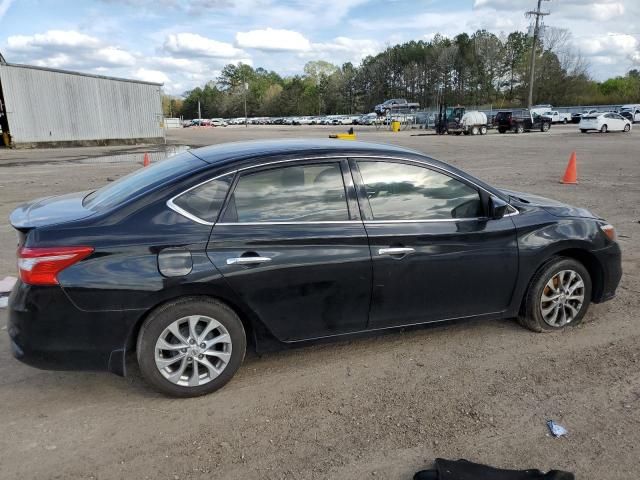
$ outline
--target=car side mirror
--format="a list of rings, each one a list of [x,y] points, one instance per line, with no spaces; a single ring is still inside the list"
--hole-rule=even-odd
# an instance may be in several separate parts
[[[508,208],[508,204],[503,200],[497,197],[493,196],[489,198],[489,219],[500,219],[504,217],[506,213]]]

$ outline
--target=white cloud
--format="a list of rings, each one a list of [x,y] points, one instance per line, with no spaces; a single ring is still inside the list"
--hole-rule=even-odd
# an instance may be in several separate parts
[[[134,78],[144,81],[159,83],[167,83],[170,81],[168,76],[164,72],[157,70],[151,70],[144,68],[138,68],[134,74]]]
[[[245,32],[238,32],[236,35],[236,44],[243,48],[250,48],[267,51],[306,51],[311,49],[311,42],[299,32],[291,30],[277,29],[268,28],[260,30],[253,30]]]
[[[123,66],[133,66],[136,62],[136,58],[130,53],[120,48],[111,46],[98,49],[95,53],[95,59],[107,64]]]
[[[245,55],[243,51],[235,48],[232,44],[215,40],[193,33],[179,33],[168,35],[163,46],[165,50],[179,56],[196,57],[229,58]]]
[[[24,35],[17,35],[8,37],[7,42],[9,49],[16,51],[30,51],[57,48],[95,48],[101,43],[97,38],[75,31],[50,30],[42,34],[35,34],[30,36]]]
[[[0,20],[4,16],[10,7],[13,2],[13,0],[1,0],[0,3]]]

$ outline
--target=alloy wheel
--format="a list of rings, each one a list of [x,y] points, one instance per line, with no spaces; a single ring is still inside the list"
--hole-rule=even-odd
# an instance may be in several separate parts
[[[541,297],[540,310],[545,323],[553,327],[562,327],[572,322],[578,315],[583,305],[585,298],[585,287],[583,278],[576,271],[570,270],[561,270],[551,277],[543,289]]]
[[[200,315],[192,315],[178,319],[165,328],[156,342],[154,351],[156,367],[165,378],[176,385],[191,387],[204,385],[219,376],[227,366],[231,357],[232,347],[231,338],[226,328],[219,322],[213,318]]]

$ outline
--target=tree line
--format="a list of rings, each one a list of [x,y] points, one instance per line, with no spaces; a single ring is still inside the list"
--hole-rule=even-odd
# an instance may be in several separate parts
[[[347,62],[339,67],[326,61],[312,61],[305,65],[303,74],[284,77],[273,71],[240,63],[226,65],[216,79],[185,93],[182,98],[163,96],[164,115],[198,118],[198,101],[202,118],[244,116],[245,100],[248,116],[278,116],[364,113],[372,111],[374,106],[388,98],[403,98],[419,103],[424,108],[436,108],[439,103],[498,108],[525,106],[528,88],[529,61],[533,46],[531,38],[519,31],[504,35],[497,35],[480,29],[472,34],[461,33],[452,39],[439,35],[428,41],[413,41],[389,47],[375,56],[368,56],[357,66]],[[640,102],[640,73],[636,68],[625,75],[598,83],[590,78],[586,61],[570,47],[570,34],[564,29],[547,28],[535,46],[536,64],[534,86],[534,102],[557,105],[582,105],[615,104]]]

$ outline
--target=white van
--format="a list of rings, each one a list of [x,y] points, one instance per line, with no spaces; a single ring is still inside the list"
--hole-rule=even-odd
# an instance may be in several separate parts
[[[633,123],[640,122],[640,104],[631,104],[627,105],[623,105],[620,109],[618,113],[628,119]]]

